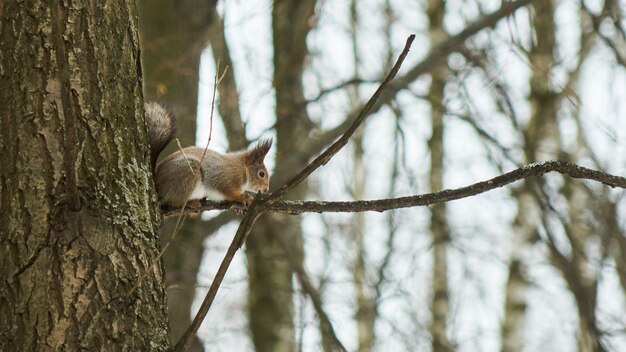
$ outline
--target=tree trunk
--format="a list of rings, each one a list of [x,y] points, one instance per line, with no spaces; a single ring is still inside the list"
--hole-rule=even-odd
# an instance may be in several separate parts
[[[140,0],[139,5],[140,31],[142,46],[142,59],[144,74],[144,89],[147,96],[161,100],[174,112],[177,122],[177,137],[183,147],[194,145],[196,137],[196,113],[198,102],[198,89],[200,54],[206,42],[206,31],[209,9],[209,5],[202,1]],[[200,219],[187,218],[174,241],[170,245],[163,257],[167,275],[168,312],[172,337],[172,341],[177,341],[191,323],[191,307],[195,297],[198,272],[204,250],[203,243],[207,232]],[[162,243],[169,241],[178,218],[172,217],[166,220],[161,232]],[[197,336],[189,351],[202,351],[203,348]],[[172,143],[161,155],[167,155],[179,148],[176,143]]]
[[[431,206],[431,216],[430,227],[432,238],[433,258],[432,291],[431,311],[432,319],[429,329],[431,334],[433,352],[453,351],[453,345],[447,336],[447,321],[449,313],[448,285],[447,276],[447,248],[450,237],[450,232],[447,223],[445,202]],[[443,140],[444,136],[444,116],[443,97],[447,74],[446,67],[442,66],[432,72],[432,81],[428,96],[431,108],[432,134],[429,143],[431,160],[430,179],[431,192],[443,190],[444,156]],[[432,0],[428,2],[429,34],[432,45],[436,45],[445,39],[446,35],[443,26],[443,19],[445,12],[445,3],[440,0]]]
[[[156,230],[160,220],[148,159],[147,141],[143,110],[136,9],[134,2],[118,0],[104,3],[87,1],[63,2],[4,2],[0,7],[0,86],[11,89],[0,89],[0,278],[3,283],[0,290],[0,351],[63,350],[160,351],[170,349],[163,276],[160,264],[148,267],[159,248]],[[150,273],[133,294],[127,294],[146,270]]]
[[[353,278],[355,286],[355,298],[357,310],[355,319],[356,319],[358,339],[358,346],[357,351],[362,352],[370,352],[374,346],[375,338],[375,320],[377,315],[375,302],[370,288],[371,286],[367,279],[365,235],[365,217],[364,213],[355,213],[351,238],[354,242],[354,249]],[[355,134],[354,139],[354,164],[353,168],[354,180],[352,193],[354,199],[365,199],[365,178],[366,174],[363,143],[363,129],[359,129]]]
[[[367,275],[365,238],[366,220],[364,213],[355,213],[350,236],[354,246],[354,260],[352,264],[352,268],[355,291],[357,338],[358,342],[356,352],[370,352],[374,346],[375,334],[376,304]],[[365,153],[363,142],[364,129],[362,125],[355,133],[352,141],[354,146],[352,171],[353,179],[352,185],[348,185],[352,198],[356,200],[366,199],[366,174],[367,176]],[[352,45],[351,49],[353,70],[352,79],[358,80],[360,76],[359,70],[361,63],[359,52],[358,39],[359,20],[357,0],[350,0],[350,33]],[[348,91],[351,110],[357,109],[362,103],[362,99],[359,93],[359,87],[355,86]],[[332,350],[332,344],[325,342],[326,351]]]
[[[294,351],[294,343],[292,271],[273,232],[286,233],[295,252],[302,254],[302,232],[299,218],[283,215],[272,215],[260,220],[248,239],[246,248],[247,252],[249,279],[249,316],[252,335],[256,350],[260,352],[271,351]],[[302,103],[304,99],[302,76],[307,55],[306,37],[311,27],[315,0],[275,0],[272,12],[273,21],[272,26],[274,45],[274,82],[276,93],[276,130],[277,134],[276,147],[276,169],[272,178],[272,190],[305,165],[306,160],[300,160],[287,170],[285,160],[292,152],[298,150],[302,140],[308,137],[311,126],[305,107]],[[303,199],[308,187],[304,181],[284,199]]]
[[[531,113],[529,125],[523,130],[525,155],[527,163],[558,158],[560,141],[556,117],[558,102],[557,96],[549,87],[551,69],[554,63],[555,39],[554,35],[553,6],[551,1],[534,1],[533,24],[536,35],[535,44],[528,55],[533,71],[530,83],[530,97]],[[529,282],[527,277],[530,249],[537,238],[537,229],[541,222],[542,214],[534,194],[542,181],[525,180],[517,193],[518,211],[513,226],[512,251],[509,266],[509,276],[506,288],[504,318],[502,328],[502,351],[522,351],[524,346],[524,338],[526,306],[526,294]]]

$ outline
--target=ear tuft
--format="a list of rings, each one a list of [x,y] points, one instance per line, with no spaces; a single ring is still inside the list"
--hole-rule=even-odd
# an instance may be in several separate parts
[[[273,143],[273,139],[271,138],[264,138],[259,141],[249,152],[249,156],[252,162],[262,163],[266,155],[269,151]]]

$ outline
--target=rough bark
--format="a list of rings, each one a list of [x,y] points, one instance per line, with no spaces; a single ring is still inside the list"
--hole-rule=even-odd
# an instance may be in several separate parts
[[[177,137],[183,147],[195,145],[200,53],[206,42],[206,27],[208,19],[209,6],[203,1],[139,0],[140,36],[142,47],[142,59],[144,74],[144,90],[148,98],[156,98],[165,103],[175,114],[177,122]],[[168,302],[168,312],[173,342],[179,339],[191,322],[191,307],[195,297],[197,276],[203,252],[203,242],[207,233],[203,228],[203,222],[197,218],[187,218],[174,241],[169,246],[163,257],[165,267]],[[162,242],[168,241],[171,237],[177,218],[167,219],[161,231]],[[204,350],[197,337],[190,350],[195,351]],[[161,155],[167,155],[178,148],[177,143],[172,143]]]
[[[159,351],[169,349],[169,345],[163,274],[159,264],[151,268],[151,273],[130,298],[126,295],[158,251],[158,237],[155,231],[160,221],[148,160],[137,30],[137,14],[134,2],[122,0],[102,2],[6,2],[0,5],[0,86],[11,89],[0,89],[0,281],[0,351],[64,350]]]

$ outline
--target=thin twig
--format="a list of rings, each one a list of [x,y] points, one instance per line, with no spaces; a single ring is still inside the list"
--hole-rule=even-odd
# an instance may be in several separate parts
[[[316,96],[312,98],[305,101],[305,104],[310,104],[316,102],[320,100],[325,96],[330,93],[332,93],[347,87],[352,86],[363,84],[374,84],[380,82],[379,80],[368,79],[364,79],[356,77],[338,84],[332,87],[320,90]]]
[[[210,119],[209,134],[207,142],[202,156],[199,163],[202,163],[210,144],[212,137],[213,124],[214,110],[216,98],[216,95],[219,85],[225,76],[228,70],[228,64],[225,68],[221,76],[219,74],[221,59],[218,58],[216,65],[216,72],[214,80],[212,100],[210,114]]]
[[[183,155],[184,158],[188,165],[190,170],[194,176],[196,175],[195,171],[190,162],[185,152],[184,153],[184,148],[182,147],[178,138],[176,138],[176,142],[179,148],[179,150]]]

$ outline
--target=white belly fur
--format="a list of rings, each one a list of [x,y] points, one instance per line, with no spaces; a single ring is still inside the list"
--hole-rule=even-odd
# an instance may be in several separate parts
[[[205,198],[209,200],[219,201],[224,200],[224,196],[219,192],[213,188],[206,186],[201,182],[197,182],[196,186],[191,193],[189,197],[190,200],[200,199]]]

